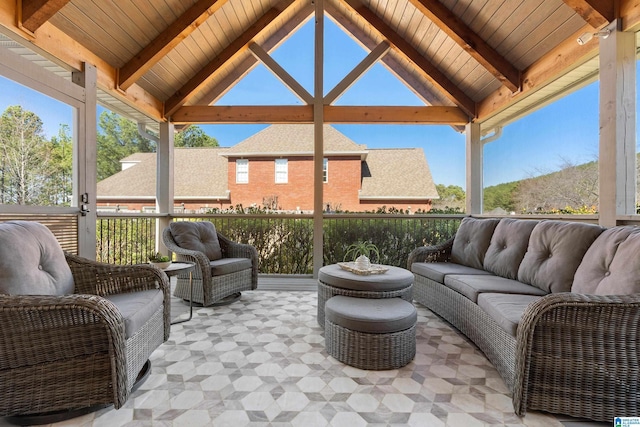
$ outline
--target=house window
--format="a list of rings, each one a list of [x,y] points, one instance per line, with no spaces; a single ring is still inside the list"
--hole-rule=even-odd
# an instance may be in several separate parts
[[[323,158],[323,182],[326,183],[328,182],[328,160],[327,158]]]
[[[247,159],[237,159],[236,162],[236,183],[248,183],[249,181],[248,176],[249,178],[249,167]]]
[[[275,159],[275,183],[288,183],[288,159]]]

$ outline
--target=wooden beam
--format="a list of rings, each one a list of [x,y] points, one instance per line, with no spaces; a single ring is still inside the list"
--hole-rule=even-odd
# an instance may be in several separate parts
[[[183,106],[176,110],[171,117],[171,122],[175,124],[201,124],[224,123],[266,123],[270,124],[289,123],[313,123],[313,105],[297,106],[271,106]]]
[[[303,102],[306,104],[313,104],[313,96],[298,82],[263,49],[257,44],[253,42],[249,44],[249,49],[255,57],[261,61],[265,67],[271,71],[276,77]]]
[[[368,70],[382,57],[387,53],[390,48],[389,42],[384,41],[375,48],[349,73],[324,97],[324,104],[329,105],[345,92]]]
[[[79,71],[84,70],[84,63],[93,64],[97,70],[97,85],[102,90],[156,121],[163,121],[163,103],[139,86],[134,85],[124,92],[116,89],[117,85],[116,75],[117,70],[108,63],[62,31],[48,22],[44,23],[38,30],[37,38],[27,34],[24,29],[17,26],[16,15],[17,17],[16,2],[12,0],[0,0],[0,24],[14,39],[19,40],[24,44],[37,53],[70,71]]]
[[[428,105],[441,105],[445,99],[440,93],[435,93],[432,88],[426,85],[422,78],[418,78],[417,71],[410,70],[400,64],[396,57],[402,54],[396,53],[392,50],[389,54],[382,57],[381,62],[387,69],[390,72],[402,82],[419,98]],[[355,41],[359,43],[365,48],[372,51],[378,44],[375,40],[373,40],[370,33],[361,28],[363,26],[369,27],[369,24],[360,25],[355,21],[360,20],[364,22],[364,18],[356,14],[348,17],[337,7],[332,3],[325,3],[325,10],[335,22],[346,33],[351,35]]]
[[[159,61],[194,31],[227,2],[227,0],[201,0],[194,4],[183,14],[156,37],[151,43],[146,46],[123,66],[118,71],[118,83],[119,87],[126,90],[129,87]]]
[[[519,90],[520,86],[520,71],[511,64],[501,55],[490,46],[477,34],[472,30],[459,18],[443,4],[438,0],[409,0],[413,5],[424,15],[442,30],[445,34],[459,45],[481,65],[513,92]]]
[[[390,27],[385,23],[367,7],[358,0],[343,0],[344,4],[348,6],[353,12],[359,14],[371,25],[371,29],[378,32],[389,41],[390,45],[409,60],[414,63],[417,69],[421,71],[424,77],[428,80],[449,99],[465,111],[470,116],[475,117],[476,113],[476,105],[474,101],[444,75],[441,71]]]
[[[233,66],[228,63],[221,67],[220,72],[228,71],[227,76],[222,79],[199,100],[198,104],[210,104],[215,102],[221,97],[240,80],[250,72],[258,63],[257,59],[253,56],[247,56],[241,63]],[[262,47],[265,51],[270,52],[278,46],[292,34],[308,19],[314,8],[313,4],[308,4],[301,9],[278,29],[276,32],[263,42]]]
[[[565,4],[566,4],[570,7],[590,25],[596,29],[603,27],[614,19],[614,1],[610,0],[563,0]]]
[[[640,30],[640,3],[636,0],[620,0],[619,11],[619,15],[622,20],[622,31],[627,31],[636,32]]]
[[[336,106],[324,105],[323,112],[325,123],[357,123],[361,124],[372,123],[403,124],[411,123],[427,124],[464,125],[469,122],[469,117],[465,112],[456,107],[388,106]],[[174,113],[171,120],[173,124],[252,123],[314,123],[314,111],[311,105],[304,106],[183,106]]]
[[[18,0],[18,25],[34,34],[36,30],[46,22],[71,0]]]
[[[374,123],[397,124],[406,124],[410,123],[419,124],[423,124],[466,125],[470,120],[469,116],[459,108],[455,107],[437,106],[337,106],[325,105],[324,110],[325,123],[342,123],[359,124]]]
[[[179,108],[203,85],[208,81],[227,63],[248,49],[248,44],[274,20],[294,4],[294,0],[283,0],[270,9],[262,16],[242,34],[230,44],[212,60],[199,71],[180,89],[165,102],[165,116],[169,117]]]
[[[514,94],[504,88],[499,89],[478,103],[478,110],[477,121],[482,122],[503,110],[514,103],[534,93],[554,80],[588,61],[598,55],[598,44],[597,38],[581,46],[576,41],[579,36],[593,29],[588,25],[586,25],[565,40],[525,70],[522,75],[523,84],[520,92]]]

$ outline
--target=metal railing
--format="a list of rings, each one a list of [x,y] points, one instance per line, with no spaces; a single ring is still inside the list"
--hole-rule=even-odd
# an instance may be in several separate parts
[[[405,215],[383,214],[325,214],[323,222],[323,256],[325,265],[342,261],[349,244],[359,241],[369,241],[377,245],[380,251],[380,259],[373,262],[404,267],[409,253],[417,246],[436,244],[453,236],[458,227],[463,215]],[[313,273],[313,216],[306,214],[217,214],[213,215],[172,215],[172,220],[189,221],[211,221],[218,231],[234,241],[251,244],[259,251],[260,274],[281,274],[296,275]],[[97,259],[104,262],[123,264],[146,262],[148,255],[156,250],[156,216],[141,214],[111,214],[99,213],[97,228]]]

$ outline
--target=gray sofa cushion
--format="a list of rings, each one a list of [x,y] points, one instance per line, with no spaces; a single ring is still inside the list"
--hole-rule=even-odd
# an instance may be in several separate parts
[[[414,274],[417,274],[428,278],[439,283],[444,283],[444,277],[450,274],[463,275],[461,274],[482,275],[491,275],[491,273],[483,270],[452,263],[413,263],[411,269]]]
[[[546,292],[533,286],[514,280],[492,275],[447,275],[444,279],[445,286],[457,291],[472,301],[477,303],[478,295],[483,293],[525,294],[529,295],[544,296]]]
[[[451,262],[483,270],[484,258],[490,243],[493,232],[499,221],[498,219],[478,219],[470,217],[465,217],[456,233],[453,244],[451,256]]]
[[[223,259],[214,260],[210,262],[212,276],[219,276],[236,272],[252,268],[252,264],[250,259],[246,258],[221,258]]]
[[[214,224],[208,221],[200,222],[191,222],[182,221],[170,223],[169,227],[172,235],[177,244],[182,248],[201,252],[205,254],[209,260],[217,260],[222,258],[222,253],[216,230]]]
[[[414,326],[417,321],[417,311],[414,305],[400,298],[378,298],[374,299],[351,297],[338,295],[327,300],[325,307],[325,319],[335,324],[354,331],[376,334],[381,333],[391,333],[405,330]]]
[[[479,295],[478,300],[478,306],[484,310],[490,317],[498,323],[501,328],[511,335],[515,337],[517,332],[518,325],[527,306],[533,302],[543,297],[540,296],[512,294],[492,293],[484,293]]]
[[[528,247],[530,234],[539,221],[529,220],[522,220],[510,218],[502,218],[496,227],[492,237],[484,259],[484,268],[498,276],[504,277],[510,279],[517,279],[518,275],[518,269],[523,259]]]
[[[64,295],[73,293],[74,287],[73,277],[69,266],[66,261],[63,251],[55,237],[47,227],[37,222],[23,221],[8,221],[0,225],[0,293],[16,295]]]
[[[627,226],[623,227],[616,227],[605,230],[595,241],[586,253],[576,272],[574,282],[571,291],[578,293],[604,295],[614,295],[640,293],[640,228],[636,227]]]
[[[158,289],[149,290],[105,296],[104,298],[112,302],[118,309],[125,321],[125,335],[127,339],[134,335],[151,317],[157,310],[163,306],[164,295],[162,291]]]
[[[543,221],[536,225],[531,234],[528,248],[518,271],[518,280],[535,286],[547,292],[570,292],[576,270],[589,247],[603,230],[600,226],[582,223],[554,221]]]

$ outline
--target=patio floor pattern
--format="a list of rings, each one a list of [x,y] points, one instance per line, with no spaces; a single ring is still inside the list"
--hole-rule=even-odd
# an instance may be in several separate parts
[[[334,426],[358,427],[363,426],[572,426],[603,425],[559,418],[544,413],[530,412],[523,418],[516,417],[506,387],[496,371],[480,351],[464,337],[418,303],[417,354],[413,361],[401,369],[384,371],[364,371],[341,364],[325,352],[323,331],[316,322],[316,293],[309,291],[257,291],[243,292],[239,301],[224,307],[194,309],[194,318],[189,322],[172,326],[171,339],[152,354],[152,371],[148,379],[130,397],[124,407],[117,411],[109,408],[68,421],[52,424],[56,426],[291,426],[295,427]]]

